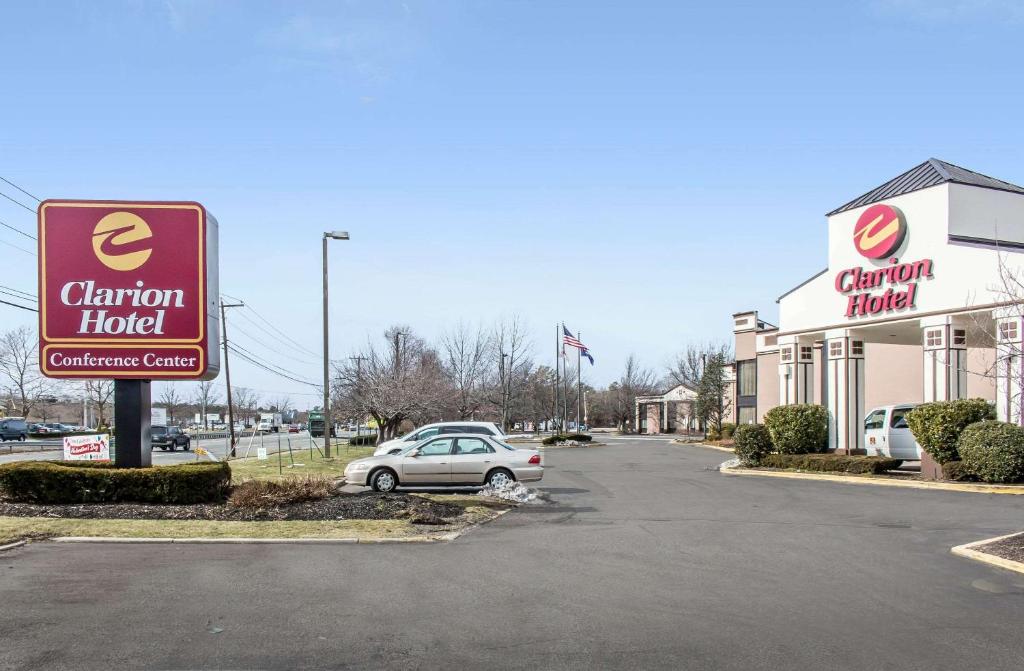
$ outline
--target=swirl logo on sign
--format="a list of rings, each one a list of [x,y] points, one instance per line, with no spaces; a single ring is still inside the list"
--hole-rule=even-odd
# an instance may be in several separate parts
[[[869,259],[882,259],[892,255],[902,243],[906,235],[907,227],[904,215],[898,208],[883,204],[876,204],[865,210],[858,219],[855,226],[853,236],[855,247],[860,254]]]
[[[99,261],[109,268],[119,271],[129,271],[139,268],[150,258],[152,251],[151,241],[152,231],[146,222],[139,216],[129,212],[115,212],[102,217],[93,230],[92,244],[94,252]]]

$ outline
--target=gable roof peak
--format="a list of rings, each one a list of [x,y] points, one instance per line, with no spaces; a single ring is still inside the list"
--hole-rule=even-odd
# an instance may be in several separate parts
[[[979,173],[936,158],[931,158],[851,201],[825,215],[830,216],[894,197],[945,183],[954,183],[1024,194],[1024,187],[1020,186]]]

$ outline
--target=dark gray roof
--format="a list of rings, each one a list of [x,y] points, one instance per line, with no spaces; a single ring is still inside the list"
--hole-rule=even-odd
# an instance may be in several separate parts
[[[945,183],[956,183],[1024,194],[1024,187],[987,176],[955,165],[947,162],[932,158],[840,207],[830,212],[825,216],[829,216],[877,202],[893,197]]]

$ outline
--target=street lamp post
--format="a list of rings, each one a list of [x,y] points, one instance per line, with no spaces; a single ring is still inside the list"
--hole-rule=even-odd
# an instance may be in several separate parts
[[[322,242],[323,264],[323,407],[325,446],[324,454],[325,458],[330,458],[331,454],[330,442],[332,425],[330,412],[329,397],[330,390],[329,383],[329,342],[328,309],[328,239],[349,240],[349,234],[345,231],[330,231],[323,234]]]

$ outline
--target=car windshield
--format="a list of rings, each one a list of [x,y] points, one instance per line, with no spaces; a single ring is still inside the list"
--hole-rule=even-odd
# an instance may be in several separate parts
[[[152,427],[151,431],[152,435],[163,435],[167,433],[167,427],[157,426],[156,427]]]
[[[510,451],[514,451],[518,449],[506,443],[496,440],[492,439],[494,443]]]

